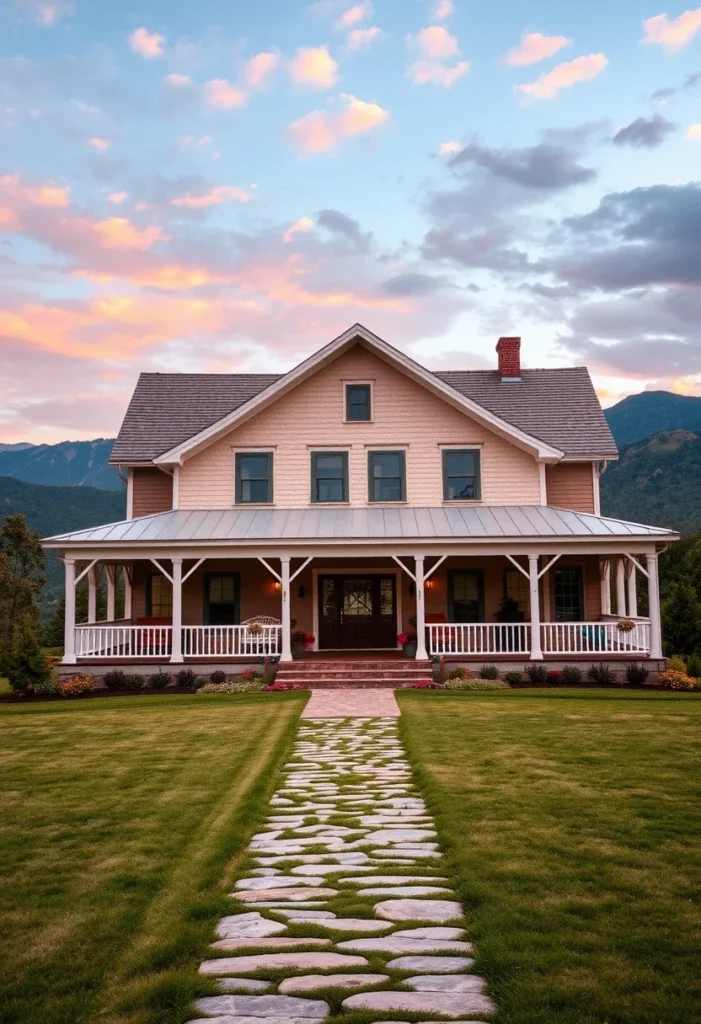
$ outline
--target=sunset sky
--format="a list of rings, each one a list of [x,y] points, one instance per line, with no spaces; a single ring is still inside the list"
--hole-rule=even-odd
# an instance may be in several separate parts
[[[521,334],[526,366],[588,364],[605,403],[650,387],[701,394],[701,10],[637,0],[564,3],[553,0],[316,0],[144,0],[137,4],[95,0],[0,0],[0,441],[46,442],[114,435],[139,371],[284,371],[357,321],[434,369],[492,367],[499,334]]]

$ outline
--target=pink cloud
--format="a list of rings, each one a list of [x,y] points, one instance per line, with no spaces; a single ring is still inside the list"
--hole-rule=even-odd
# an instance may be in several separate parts
[[[369,45],[384,34],[379,27],[373,26],[372,27],[362,28],[352,30],[348,35],[346,41],[346,48],[350,51],[355,51]]]
[[[126,201],[127,197],[127,192],[117,192],[115,193],[111,193],[108,197],[109,202],[115,205],[119,205]]]
[[[164,53],[164,46],[166,43],[166,38],[158,33],[149,33],[145,27],[139,27],[130,34],[128,38],[129,46],[132,51],[146,59],[156,59],[162,57]]]
[[[454,8],[453,0],[437,0],[433,17],[438,20],[444,20],[448,18],[453,14]]]
[[[343,109],[334,111],[314,111],[288,126],[288,131],[294,143],[303,153],[310,154],[324,152],[334,149],[343,139],[368,133],[385,123],[390,117],[389,112],[378,105],[360,100],[353,96],[342,96]]]
[[[367,18],[372,14],[372,3],[367,2],[359,3],[351,7],[342,14],[337,23],[340,28],[346,29],[351,28]]]
[[[294,235],[298,233],[303,233],[312,229],[314,225],[314,221],[310,218],[306,217],[301,217],[292,224],[284,233],[282,237],[284,243],[289,244],[292,240]]]
[[[329,89],[336,83],[338,76],[338,64],[331,56],[326,45],[314,48],[299,48],[290,63],[290,74],[293,81],[297,84],[322,89]]]
[[[0,194],[7,199],[23,205],[45,207],[64,208],[69,205],[70,195],[70,188],[66,186],[58,186],[52,183],[37,185],[25,184],[19,175],[5,175],[0,177]]]
[[[175,87],[183,87],[191,84],[191,80],[190,76],[174,73],[173,73],[166,76],[164,80],[169,85]]]
[[[88,140],[91,147],[101,152],[106,151],[110,147],[110,143],[107,139],[99,137],[94,137]]]
[[[39,25],[45,28],[51,28],[62,18],[75,14],[75,3],[71,0],[14,0],[16,7]]]
[[[91,226],[104,246],[108,248],[131,250],[148,250],[157,242],[167,238],[159,227],[153,225],[140,229],[129,220],[125,218],[112,217],[105,220],[96,222]]]
[[[427,60],[443,60],[452,58],[460,52],[456,37],[452,35],[442,26],[429,26],[421,31],[416,38],[416,44],[422,57]]]
[[[462,61],[450,66],[426,61],[414,63],[410,69],[410,74],[414,82],[420,85],[432,83],[437,84],[445,88],[451,88],[458,80],[470,71],[470,62]]]
[[[204,87],[204,93],[205,103],[210,107],[221,110],[225,110],[240,106],[244,104],[246,98],[244,93],[225,79],[215,79],[206,83]]]
[[[685,139],[689,141],[701,141],[701,123],[695,123],[690,126],[685,134]]]
[[[690,43],[701,29],[701,7],[687,10],[674,19],[670,19],[666,13],[660,14],[649,18],[643,21],[644,42],[649,44],[660,45],[670,54],[676,53]]]
[[[608,58],[602,52],[576,58],[572,61],[560,64],[551,71],[543,74],[534,82],[516,87],[515,91],[530,100],[534,99],[543,100],[554,98],[560,90],[572,87],[578,83],[591,80],[603,72],[609,64]]]
[[[419,85],[434,84],[449,88],[470,71],[470,63],[466,61],[458,61],[451,65],[447,62],[461,54],[457,39],[442,26],[433,25],[424,29],[415,37],[410,36],[407,41],[410,47],[418,49],[420,59],[410,66],[409,73],[413,81]]]
[[[231,186],[217,186],[203,193],[195,194],[187,194],[170,199],[170,205],[178,208],[195,209],[201,209],[224,203],[235,202],[247,203],[255,197],[252,193],[239,187]]]
[[[548,36],[537,32],[523,35],[520,43],[506,53],[505,62],[511,66],[526,66],[550,58],[562,49],[573,45],[573,41],[563,36]]]
[[[461,142],[453,141],[442,143],[439,149],[439,155],[445,157],[452,157],[462,150]]]
[[[278,66],[280,59],[279,54],[272,52],[262,52],[249,59],[246,63],[243,74],[244,81],[249,86],[254,88],[264,85],[274,72]]]

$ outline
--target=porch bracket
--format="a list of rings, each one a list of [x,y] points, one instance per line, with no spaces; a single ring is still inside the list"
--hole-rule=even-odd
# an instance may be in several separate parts
[[[74,582],[76,585],[94,568],[98,561],[98,559],[93,559],[85,569],[75,578]]]
[[[630,560],[644,576],[649,578],[649,573],[634,556],[630,554],[626,554],[626,558]]]
[[[506,557],[508,558],[518,571],[528,579],[530,579],[530,575],[529,571],[525,569],[518,563],[514,557],[507,553],[506,552]]]
[[[436,571],[445,560],[448,556],[443,554],[438,560],[428,571],[424,573],[424,582]]]
[[[183,575],[182,579],[182,583],[185,583],[194,573],[205,561],[205,558],[201,558],[196,563],[188,572]]]
[[[266,560],[266,559],[261,556],[258,556],[258,559],[278,581],[282,584],[282,576],[275,571]]]
[[[410,578],[416,584],[416,577],[400,559],[399,557],[393,554],[392,557],[393,559],[400,567]]]
[[[297,577],[312,561],[314,556],[309,556],[304,562],[290,577],[290,583],[292,583]]]
[[[151,557],[150,560],[160,571],[166,578],[173,585],[173,578],[163,567],[155,558]]]
[[[541,579],[545,574],[562,556],[560,553],[554,556],[538,574],[538,579]]]

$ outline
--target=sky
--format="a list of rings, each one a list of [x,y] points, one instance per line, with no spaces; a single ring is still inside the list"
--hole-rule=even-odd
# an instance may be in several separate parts
[[[499,335],[521,335],[523,366],[588,365],[604,405],[649,388],[701,395],[701,13],[673,0],[590,0],[585,4],[537,0],[255,0],[125,0],[0,0],[0,441],[45,443],[115,435],[139,372],[283,372],[358,321],[432,369],[493,368]]]

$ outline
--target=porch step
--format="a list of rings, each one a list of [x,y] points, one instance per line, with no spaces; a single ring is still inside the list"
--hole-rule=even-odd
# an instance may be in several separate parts
[[[282,683],[293,683],[299,686],[314,688],[401,688],[413,686],[420,682],[431,681],[432,674],[430,662],[384,660],[364,661],[330,659],[326,661],[320,660],[304,660],[294,663],[286,663],[279,666],[276,679]]]

